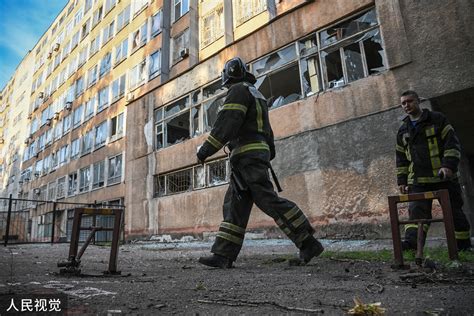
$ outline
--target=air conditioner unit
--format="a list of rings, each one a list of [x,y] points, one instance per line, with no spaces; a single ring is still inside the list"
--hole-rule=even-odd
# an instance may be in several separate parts
[[[126,102],[130,102],[134,100],[134,95],[131,93],[127,93],[126,96]]]
[[[39,93],[38,97],[41,98],[45,97],[44,96],[44,92],[39,92]]]
[[[55,43],[53,50],[56,51],[58,51],[60,47],[60,43]]]
[[[184,58],[188,56],[189,54],[189,50],[188,48],[184,48],[180,50],[179,54],[181,58]]]
[[[54,120],[58,120],[59,118],[59,112],[55,112],[54,117],[53,116]]]
[[[37,179],[40,175],[40,173],[39,172],[35,172],[34,175]],[[40,190],[39,189],[35,189],[35,194],[36,192],[36,190]]]
[[[47,126],[51,126],[52,118],[51,120],[50,118],[46,120],[46,124]]]
[[[67,102],[66,103],[66,107],[65,105],[66,110],[70,111],[72,108],[72,103],[73,102],[69,101]]]

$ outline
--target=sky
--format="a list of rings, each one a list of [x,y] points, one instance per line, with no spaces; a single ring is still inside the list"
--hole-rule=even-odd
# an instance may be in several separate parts
[[[3,89],[13,74],[16,68],[26,54],[31,50],[69,0],[0,0],[0,90]]]

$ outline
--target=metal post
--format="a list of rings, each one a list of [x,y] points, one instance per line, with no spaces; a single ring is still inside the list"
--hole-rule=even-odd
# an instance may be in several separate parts
[[[4,246],[6,247],[8,242],[9,236],[10,223],[11,219],[12,203],[12,194],[10,194],[9,197],[9,203],[7,217],[7,222],[5,234],[4,238],[5,238],[4,242]]]
[[[51,239],[51,244],[55,243],[54,242],[55,232],[56,214],[56,210],[57,204],[56,202],[53,202],[53,215],[52,222]]]

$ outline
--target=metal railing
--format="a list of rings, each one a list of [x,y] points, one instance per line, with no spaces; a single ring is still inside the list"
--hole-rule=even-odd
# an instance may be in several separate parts
[[[71,239],[72,227],[75,209],[84,207],[97,209],[106,208],[115,208],[124,209],[124,205],[99,203],[79,203],[43,200],[36,200],[13,198],[10,194],[10,198],[0,198],[0,238],[4,243],[5,247],[7,244],[34,243],[54,243],[69,242]],[[106,215],[91,215],[82,217],[82,226],[91,226],[114,227],[114,217]],[[112,241],[112,231],[98,231],[94,236],[93,242],[108,242]],[[87,238],[87,232],[81,232],[80,241],[85,241]],[[123,221],[122,219],[121,232],[121,239],[124,240],[123,229]]]

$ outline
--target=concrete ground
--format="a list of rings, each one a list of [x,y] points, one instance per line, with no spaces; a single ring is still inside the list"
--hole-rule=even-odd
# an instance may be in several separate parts
[[[136,242],[120,246],[118,265],[121,275],[104,277],[100,273],[107,269],[109,246],[89,246],[83,256],[81,265],[83,276],[58,276],[57,262],[67,258],[69,244],[44,244],[12,245],[0,248],[0,312],[2,316],[13,298],[35,297],[48,294],[59,297],[67,297],[67,307],[62,310],[65,315],[159,315],[270,314],[306,314],[323,313],[327,315],[345,315],[355,304],[353,299],[358,298],[366,304],[379,302],[388,315],[474,315],[474,264],[466,263],[455,269],[445,269],[438,264],[433,272],[416,268],[409,270],[392,270],[390,262],[340,259],[323,257],[315,259],[305,266],[293,266],[288,263],[296,254],[296,248],[287,240],[246,240],[241,254],[233,269],[220,270],[208,268],[197,263],[198,257],[209,253],[211,243],[195,241],[179,242]],[[342,251],[393,249],[390,240],[369,240],[347,241],[322,240],[326,250]],[[429,240],[428,246],[444,245],[444,240]]]

